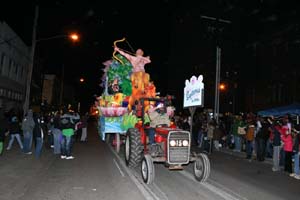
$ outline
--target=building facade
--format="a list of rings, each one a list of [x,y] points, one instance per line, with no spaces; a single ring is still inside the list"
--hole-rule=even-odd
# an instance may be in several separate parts
[[[59,101],[60,92],[61,88],[60,80],[58,80],[57,76],[53,74],[45,74],[44,76],[43,85],[42,96],[42,100],[43,102],[47,102],[47,104],[58,106],[60,102]]]
[[[26,80],[30,59],[30,49],[12,29],[4,22],[0,22],[0,109],[4,112],[14,112],[18,114],[22,113],[25,96],[26,88]]]

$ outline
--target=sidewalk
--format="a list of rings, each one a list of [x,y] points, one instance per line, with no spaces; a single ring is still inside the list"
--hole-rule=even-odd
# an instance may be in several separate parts
[[[231,155],[237,157],[245,159],[246,155],[246,152],[240,151],[242,152],[237,152],[232,149],[223,147],[222,146],[219,150],[219,152],[220,152]],[[273,163],[273,162],[272,158],[268,158],[266,157],[264,161],[258,161],[264,163],[266,163],[272,165]],[[200,148],[196,146],[192,146],[192,150],[193,150],[197,152],[201,152],[202,150]],[[251,160],[252,161],[256,161],[258,162],[256,159],[256,155],[254,153]],[[215,151],[217,151],[215,148],[212,153]]]
[[[245,158],[246,156],[246,152],[237,152],[232,149],[222,147],[221,149],[220,147],[220,151],[224,153],[228,154],[242,158]],[[268,158],[266,156],[264,161],[259,161],[262,162],[267,163],[272,165],[273,163],[271,162],[273,162],[272,158]],[[256,162],[256,156],[254,153],[251,160],[255,160]]]

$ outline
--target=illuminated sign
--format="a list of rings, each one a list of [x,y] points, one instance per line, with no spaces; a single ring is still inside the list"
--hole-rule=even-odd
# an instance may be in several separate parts
[[[192,76],[190,79],[185,81],[184,94],[184,100],[183,107],[200,106],[204,106],[204,89],[203,76],[201,75],[197,78],[196,76]]]

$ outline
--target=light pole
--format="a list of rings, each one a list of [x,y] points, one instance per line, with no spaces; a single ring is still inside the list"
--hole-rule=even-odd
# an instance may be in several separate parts
[[[214,117],[217,123],[219,122],[219,105],[220,87],[220,81],[221,63],[221,48],[219,42],[219,26],[218,28],[219,23],[223,23],[230,24],[231,22],[231,21],[213,17],[205,16],[201,16],[201,18],[208,20],[215,21],[216,23],[216,32],[217,30],[216,37],[216,70],[215,89],[215,94],[214,113]]]
[[[39,42],[49,40],[60,38],[65,38],[69,37],[72,41],[76,41],[75,42],[79,40],[79,36],[75,33],[73,33],[69,35],[58,35],[46,38],[36,39],[36,32],[38,19],[39,13],[39,7],[40,6],[36,5],[35,10],[35,14],[33,26],[32,41],[31,52],[28,70],[27,74],[26,85],[26,89],[25,98],[23,106],[24,115],[27,113],[29,108],[30,94],[31,85],[33,68],[34,64],[34,60],[36,44]]]
[[[31,52],[29,64],[27,75],[26,84],[26,88],[25,99],[23,107],[23,111],[24,111],[23,115],[24,115],[28,112],[29,106],[30,90],[32,75],[34,58],[36,42],[36,31],[38,18],[39,12],[39,7],[37,4],[35,7],[35,14],[33,26],[32,41]]]

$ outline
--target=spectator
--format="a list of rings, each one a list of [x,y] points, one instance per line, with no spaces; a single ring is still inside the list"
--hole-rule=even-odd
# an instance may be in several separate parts
[[[214,146],[217,151],[219,151],[220,147],[220,141],[221,139],[224,135],[224,133],[221,127],[221,121],[220,123],[216,125],[213,133],[213,140]]]
[[[75,139],[73,140],[77,141],[75,142],[80,141],[82,134],[82,121],[80,120],[75,124],[74,137]]]
[[[203,144],[203,140],[205,135],[206,135],[206,130],[207,132],[206,128],[206,124],[207,124],[205,120],[204,119],[201,123],[201,126],[198,133],[198,147],[201,148],[202,148]]]
[[[37,113],[35,113],[33,118],[34,120],[35,125],[33,131],[33,135],[35,142],[35,157],[38,158],[40,157],[42,150],[44,137],[45,137],[44,131],[42,127],[42,120],[39,114]]]
[[[58,155],[61,154],[61,147],[60,140],[62,136],[62,133],[60,129],[60,113],[57,111],[54,115],[51,121],[52,121],[51,131],[53,136],[53,143],[54,147],[53,150],[54,154]]]
[[[181,127],[183,130],[190,131],[190,127],[189,118],[188,116],[183,116],[183,118],[182,127]]]
[[[278,122],[274,122],[274,119],[272,118],[270,119],[268,119],[268,120],[270,124],[269,130],[272,131],[273,137],[273,164],[272,171],[280,171],[280,167],[279,162],[280,157],[281,141],[281,134],[280,132],[281,128],[281,124]]]
[[[242,116],[241,115],[237,115],[234,120],[233,123],[231,132],[232,132],[234,139],[234,151],[237,152],[241,152],[241,135],[239,135],[238,130],[239,127],[244,127],[245,125],[242,119]]]
[[[19,121],[16,115],[14,115],[11,119],[11,121],[9,127],[9,131],[10,139],[8,145],[7,150],[9,150],[11,149],[15,138],[17,139],[20,149],[23,151],[23,144],[21,140],[21,128],[19,122]]]
[[[263,119],[259,119],[257,123],[260,128],[257,127],[257,131],[255,139],[256,139],[257,149],[257,160],[260,161],[264,161],[265,159],[266,142],[269,137],[269,125],[267,121]]]
[[[250,121],[247,126],[246,131],[245,137],[246,143],[246,159],[252,159],[253,148],[253,144],[255,135],[255,122],[251,121]]]
[[[6,135],[8,134],[8,122],[4,114],[3,115],[1,111],[0,120],[0,155],[2,155],[3,151],[3,147]]]
[[[23,137],[24,145],[24,153],[28,154],[32,154],[31,150],[33,137],[33,131],[35,124],[33,117],[33,113],[32,110],[29,110],[27,114],[25,116],[22,122]]]
[[[285,171],[291,174],[292,172],[292,162],[293,144],[293,140],[292,135],[287,125],[285,124],[282,128],[282,140],[284,144],[283,145],[283,149],[285,154],[284,165],[284,171]]]
[[[207,134],[206,141],[207,139],[206,143],[207,147],[206,145],[207,148],[206,149],[209,154],[212,153],[212,147],[214,132],[216,127],[216,123],[214,119],[212,119],[208,122],[207,129]]]
[[[76,158],[71,155],[72,147],[73,141],[72,143],[72,138],[74,134],[75,125],[76,119],[77,119],[75,115],[73,115],[69,112],[66,112],[61,116],[60,121],[60,126],[62,131],[61,150],[61,159],[72,159]]]
[[[82,125],[81,123],[82,127],[80,128],[82,128],[82,132],[80,141],[82,142],[86,142],[87,140],[87,120],[88,116],[87,114],[85,115],[81,118]]]
[[[300,124],[296,124],[294,129],[292,129],[295,135],[294,138],[295,138],[294,141],[293,149],[294,157],[294,173],[293,173],[289,175],[293,177],[296,179],[300,180],[299,166],[300,146]]]

